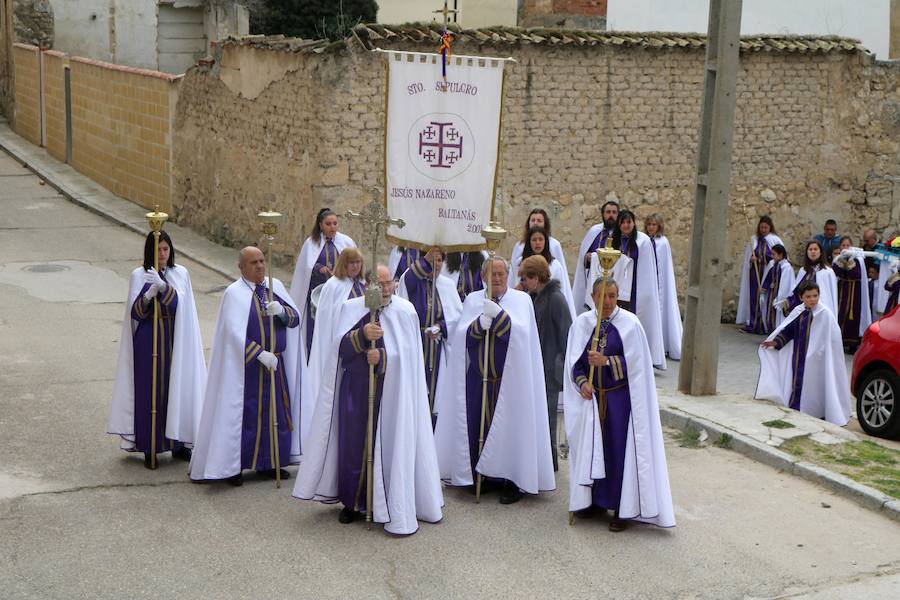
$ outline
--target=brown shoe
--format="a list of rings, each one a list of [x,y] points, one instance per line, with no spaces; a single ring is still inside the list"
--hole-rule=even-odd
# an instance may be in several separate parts
[[[628,524],[626,521],[622,520],[617,517],[613,517],[609,524],[609,531],[614,532],[619,532],[623,531],[628,528]]]

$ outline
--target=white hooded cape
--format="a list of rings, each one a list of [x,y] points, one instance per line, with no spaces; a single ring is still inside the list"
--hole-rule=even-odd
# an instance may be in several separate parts
[[[556,238],[551,236],[548,241],[550,253],[560,264],[563,272],[566,274],[565,279],[567,285],[571,291],[571,285],[568,280],[568,271],[563,250],[560,243]],[[518,266],[522,257],[524,249],[524,245],[522,241],[518,241],[514,246],[509,264]],[[517,269],[510,268],[508,287],[515,287],[518,283]]]
[[[783,302],[788,300],[793,290],[793,281],[794,273],[790,263],[785,257],[777,264],[780,270],[779,287],[774,298],[768,299],[775,308],[776,319],[775,324],[776,327],[782,323],[785,317],[782,307]],[[770,259],[763,272],[762,280],[765,281],[768,274],[775,265],[774,259]],[[768,310],[768,307],[760,305],[760,310]],[[763,302],[764,298],[762,296],[759,302]]]
[[[830,268],[818,268],[815,279],[820,289],[819,300],[819,304],[828,308],[833,316],[837,314],[838,299],[837,298],[837,279],[834,271]],[[805,272],[804,267],[800,267],[794,277],[790,292],[793,293],[801,282]]]
[[[581,298],[590,297],[590,287],[593,281],[590,277],[590,268],[584,268],[583,258],[587,252],[590,245],[598,235],[600,235],[604,228],[604,224],[600,223],[591,226],[581,242],[574,266],[574,271],[572,287],[573,296],[579,303]],[[579,314],[588,310],[594,305],[592,301],[583,305],[575,305],[575,311]]]
[[[509,343],[495,413],[476,468],[484,476],[511,480],[523,491],[530,494],[556,489],[549,435],[547,404],[542,360],[532,300],[525,292],[508,289],[499,302],[512,321]],[[468,361],[466,338],[469,325],[483,313],[485,290],[470,293],[463,305],[463,312],[451,337],[451,352],[447,383],[440,388],[438,394],[441,408],[435,431],[435,436],[442,479],[456,486],[472,485],[473,481],[469,452],[465,384]]]
[[[813,318],[810,330],[803,377],[803,383],[799,411],[841,426],[846,425],[850,418],[851,404],[850,391],[843,354],[843,346],[839,326],[833,314],[820,302],[813,311]],[[755,398],[773,401],[785,406],[789,406],[793,383],[792,352],[794,343],[792,339],[780,350],[759,348],[760,372]],[[794,309],[766,340],[772,340],[806,309],[802,304]]]
[[[172,361],[170,375],[166,429],[165,434],[167,438],[179,441],[189,446],[194,443],[199,424],[206,378],[206,367],[198,318],[189,272],[179,264],[165,270],[164,275],[168,284],[173,286],[179,296],[174,326]],[[140,266],[130,274],[129,289],[119,343],[119,355],[107,432],[121,436],[121,449],[134,452],[134,372],[133,335],[139,324],[131,318],[132,307],[143,286],[144,269]]]
[[[887,281],[898,269],[897,264],[884,259],[881,259],[879,266],[879,276],[874,285],[874,308],[875,314],[872,318],[881,318],[885,311],[890,294],[885,288]]]
[[[856,248],[851,250],[852,258],[856,261],[861,273],[861,277],[858,283],[860,290],[860,314],[858,322],[858,333],[861,339],[866,330],[872,322],[868,285],[868,277],[863,255],[861,249]],[[839,298],[836,292],[835,297],[836,306],[839,306]]]
[[[655,383],[648,344],[639,320],[629,311],[615,309],[611,320],[622,340],[624,350],[631,409],[627,439],[619,517],[672,528],[675,524]],[[577,511],[591,506],[593,481],[605,477],[602,437],[596,400],[587,401],[582,398],[572,378],[572,370],[592,335],[596,324],[596,311],[581,314],[570,329],[566,354],[564,384],[566,433],[569,441],[569,470],[570,474],[569,511]]]
[[[244,384],[246,335],[253,291],[245,280],[239,279],[226,288],[219,308],[209,364],[209,373],[198,434],[190,466],[190,476],[192,480],[223,479],[241,473],[241,441],[244,404]],[[279,368],[286,368],[285,379],[289,386],[296,380],[298,342],[297,328],[287,329],[286,346]],[[279,448],[281,454],[290,450],[290,461],[295,464],[299,457],[299,406],[296,390],[290,388],[291,418],[294,425],[291,437],[291,449]],[[273,278],[273,291],[301,315],[281,282]]]
[[[316,312],[316,324],[308,363],[301,358],[301,353],[297,352],[298,364],[296,370],[297,378],[292,389],[299,390],[300,415],[299,424],[301,454],[305,452],[307,436],[318,395],[321,377],[334,338],[337,319],[342,305],[347,301],[354,282],[351,278],[340,279],[332,276],[323,286]]]
[[[638,287],[636,295],[636,306],[630,307],[640,320],[647,337],[654,366],[665,371],[666,365],[665,350],[661,314],[662,314],[656,268],[657,264],[649,237],[642,232],[636,232],[635,241],[638,247],[637,276]],[[630,301],[632,287],[634,283],[634,261],[622,254],[613,269],[613,276],[619,285],[619,300]],[[590,277],[591,285],[601,275],[597,255],[593,254],[591,261]],[[590,290],[586,288],[586,304],[593,305]]]
[[[655,240],[660,305],[661,323],[664,349],[668,357],[674,360],[680,360],[683,330],[682,321],[678,300],[673,260],[670,243],[665,236],[659,236]]]
[[[749,277],[755,277],[755,271],[750,268],[750,258],[758,242],[758,236],[752,235],[751,240],[745,248],[742,264],[739,297],[736,320],[736,324],[740,325],[749,323],[751,314],[750,303],[756,299],[750,299]],[[766,243],[769,249],[778,244],[783,244],[781,238],[771,233],[765,236]],[[759,265],[761,275],[765,265]],[[764,279],[760,276],[760,283]]]
[[[560,290],[564,297],[569,308],[570,316],[573,320],[576,316],[575,306],[572,291],[567,272],[563,263],[556,259],[549,263],[550,277],[560,283]],[[521,254],[510,264],[509,288],[514,288],[519,282],[518,272],[523,260]]]
[[[442,519],[443,499],[428,405],[428,394],[416,311],[410,302],[395,296],[380,315],[387,360],[381,403],[376,425],[373,472],[374,522],[384,523],[389,533],[402,535],[416,533],[419,521],[436,522]],[[340,388],[340,369],[339,346],[342,338],[368,311],[361,296],[343,304],[325,365],[308,439],[308,447],[293,490],[294,498],[332,503],[338,500],[338,456],[339,412],[335,397]]]
[[[443,310],[448,336],[454,331],[462,312],[462,305],[456,287],[450,278],[440,273],[437,279],[436,286]],[[444,376],[448,369],[450,350],[449,338],[445,342],[438,374],[438,380],[435,384],[435,390],[440,389],[446,380]],[[406,285],[406,277],[411,276],[408,269],[401,277],[395,293],[408,301],[408,291]],[[434,415],[439,413],[438,400],[442,396],[435,391],[435,400],[433,408]],[[431,383],[426,381],[426,387]]]

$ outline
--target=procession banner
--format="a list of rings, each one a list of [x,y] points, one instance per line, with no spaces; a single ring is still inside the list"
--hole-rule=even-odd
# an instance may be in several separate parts
[[[437,54],[386,51],[388,78],[385,153],[385,200],[390,217],[404,220],[405,228],[389,226],[386,237],[395,244],[423,249],[438,245],[449,251],[477,250],[485,246],[480,229],[490,221],[494,196],[502,106],[504,59],[461,56],[452,56],[449,62],[446,80],[441,76],[441,56]]]

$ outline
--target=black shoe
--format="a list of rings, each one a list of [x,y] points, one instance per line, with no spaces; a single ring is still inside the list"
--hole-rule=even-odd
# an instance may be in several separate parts
[[[275,469],[270,469],[266,470],[258,471],[258,474],[262,477],[270,479],[276,479],[276,473]],[[280,480],[286,480],[290,479],[290,473],[285,469],[280,469]]]
[[[182,447],[177,450],[172,451],[172,458],[188,462],[190,461],[192,456],[192,450],[186,447]]]
[[[242,486],[244,481],[241,472],[236,475],[225,479],[225,481],[230,485],[236,487]]]
[[[513,504],[519,501],[522,497],[522,493],[514,483],[506,481],[502,490],[499,501],[502,504]]]
[[[339,522],[343,524],[348,524],[360,518],[362,513],[352,510],[346,507],[344,507],[339,514]]]
[[[152,469],[156,468],[152,465],[152,456],[150,452],[145,452],[144,455],[144,467],[148,469]]]

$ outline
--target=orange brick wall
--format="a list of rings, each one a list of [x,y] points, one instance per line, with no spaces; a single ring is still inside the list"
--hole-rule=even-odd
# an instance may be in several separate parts
[[[171,129],[179,77],[153,71],[119,66],[77,57],[70,59],[72,95],[72,166],[116,194],[148,208],[158,204],[161,210],[171,211]]]
[[[65,101],[64,78],[64,67],[68,62],[66,55],[56,51],[48,50],[43,52],[44,108],[45,145],[51,156],[61,161],[66,161]]]
[[[17,43],[13,46],[14,76],[14,89],[15,106],[13,122],[13,127],[17,134],[39,146],[41,142],[40,87],[39,62],[39,51],[38,47]]]

